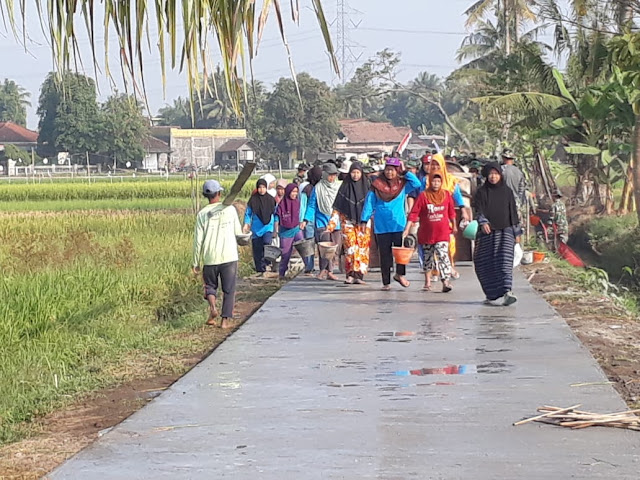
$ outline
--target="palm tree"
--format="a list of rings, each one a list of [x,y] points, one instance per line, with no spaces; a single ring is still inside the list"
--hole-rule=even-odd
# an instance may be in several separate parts
[[[147,44],[155,44],[161,58],[162,78],[164,84],[167,61],[174,68],[178,66],[186,72],[191,99],[200,88],[199,71],[208,69],[205,60],[210,57],[209,49],[211,38],[215,38],[221,57],[226,88],[235,111],[240,112],[242,93],[239,81],[239,70],[244,70],[244,59],[247,51],[250,63],[255,56],[270,14],[275,11],[283,42],[289,54],[282,13],[281,0],[264,1],[261,7],[257,7],[255,0],[194,0],[186,2],[175,0],[138,0],[132,3],[118,0],[61,0],[47,2],[48,8],[43,8],[40,0],[20,0],[19,19],[13,0],[0,0],[0,16],[7,21],[18,38],[18,24],[27,24],[27,17],[37,11],[44,28],[48,31],[57,72],[72,68],[78,54],[77,44],[80,29],[86,29],[91,45],[93,64],[97,67],[96,29],[95,18],[103,19],[105,53],[109,52],[107,37],[115,35],[118,39],[121,63],[128,76],[144,84],[144,51]],[[335,70],[339,70],[321,0],[310,0]],[[299,2],[290,2],[293,21],[297,23],[299,16]],[[158,40],[148,38],[150,31],[158,31]]]
[[[26,125],[26,120],[27,108],[31,106],[29,100],[30,94],[22,87],[12,80],[6,79],[0,86],[0,121],[4,122],[9,121],[24,126]]]
[[[498,20],[498,23],[504,26],[502,33],[504,37],[503,50],[506,55],[510,55],[512,50],[513,45],[519,42],[521,37],[521,27],[527,22],[537,22],[537,17],[533,8],[537,2],[533,0],[478,0],[464,12],[467,17],[467,27],[472,27],[483,21],[489,15],[493,13]]]

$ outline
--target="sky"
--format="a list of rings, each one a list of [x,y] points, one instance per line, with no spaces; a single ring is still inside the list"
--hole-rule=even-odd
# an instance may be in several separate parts
[[[347,78],[357,66],[383,49],[388,48],[401,54],[399,77],[402,81],[407,81],[424,71],[445,77],[459,66],[455,59],[456,51],[466,34],[464,12],[474,0],[343,0],[347,6],[348,44],[352,56]],[[30,11],[26,27],[32,40],[27,44],[28,51],[18,44],[13,35],[0,28],[0,57],[2,66],[0,81],[6,77],[14,80],[31,93],[31,107],[28,111],[28,128],[36,129],[38,122],[36,111],[40,86],[48,72],[53,69],[50,50],[35,11]],[[309,0],[300,0],[301,12],[299,25],[295,25],[289,16],[285,24],[296,72],[306,72],[334,86],[342,81],[332,71],[321,34]],[[186,75],[177,70],[173,71],[168,67],[164,95],[161,78],[160,56],[154,51],[147,53],[145,62],[146,88],[151,114],[155,115],[160,107],[187,93]],[[290,76],[285,48],[282,46],[274,14],[267,25],[260,49],[254,63],[254,76],[269,86],[280,78]],[[332,24],[332,34],[336,43],[335,21],[339,0],[323,0],[326,16]],[[105,74],[99,72],[97,78],[100,101],[114,92]],[[86,74],[95,77],[89,53],[89,43],[86,37],[80,40]],[[104,58],[103,35],[101,30],[95,34],[100,41],[98,59]],[[119,72],[119,63],[112,53],[110,61],[112,72]],[[117,52],[117,44],[111,38],[110,51]],[[288,0],[281,0],[285,10],[289,11]],[[152,43],[158,37],[152,33]],[[218,61],[214,51],[213,62]],[[123,87],[120,81],[118,88],[122,91]]]

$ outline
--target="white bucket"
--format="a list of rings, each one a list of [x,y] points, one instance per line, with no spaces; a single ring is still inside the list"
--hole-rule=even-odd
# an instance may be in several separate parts
[[[533,263],[533,251],[526,251],[524,252],[523,253],[521,263],[524,265],[529,265]]]

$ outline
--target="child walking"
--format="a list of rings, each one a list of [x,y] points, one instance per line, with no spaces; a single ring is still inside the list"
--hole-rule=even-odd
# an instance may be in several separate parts
[[[431,173],[429,180],[429,188],[419,195],[411,212],[403,236],[408,235],[413,223],[419,222],[418,239],[419,244],[423,246],[424,254],[424,264],[425,282],[422,291],[431,291],[431,270],[437,270],[443,285],[442,291],[446,293],[452,290],[450,280],[452,273],[452,265],[449,253],[449,240],[452,233],[456,233],[456,218],[454,204],[451,194],[442,188],[442,177],[437,173]]]

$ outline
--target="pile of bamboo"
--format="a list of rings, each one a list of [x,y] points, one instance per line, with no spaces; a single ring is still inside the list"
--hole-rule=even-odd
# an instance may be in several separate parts
[[[594,413],[576,410],[581,404],[566,408],[562,408],[551,406],[544,406],[536,409],[542,414],[516,422],[512,425],[516,426],[535,421],[576,429],[580,429],[593,426],[599,426],[628,429],[638,431],[640,431],[640,418],[636,415],[640,410],[632,410],[621,412],[606,414]]]

